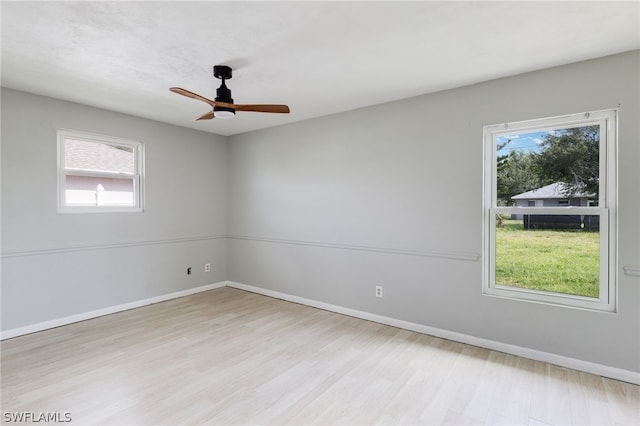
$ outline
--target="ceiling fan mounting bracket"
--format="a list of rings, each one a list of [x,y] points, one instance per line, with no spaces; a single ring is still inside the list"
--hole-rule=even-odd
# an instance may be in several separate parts
[[[222,80],[231,79],[232,77],[232,68],[228,66],[224,65],[216,65],[213,67],[213,71],[214,77]]]

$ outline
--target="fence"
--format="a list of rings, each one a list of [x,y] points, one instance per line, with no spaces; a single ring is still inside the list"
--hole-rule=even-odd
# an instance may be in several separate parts
[[[591,231],[599,231],[599,216],[595,215],[523,215],[523,225],[524,229],[583,229]]]

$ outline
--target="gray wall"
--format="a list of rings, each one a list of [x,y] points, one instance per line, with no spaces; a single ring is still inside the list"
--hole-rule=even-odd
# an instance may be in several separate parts
[[[226,280],[226,245],[224,237],[226,230],[226,173],[227,141],[224,137],[2,88],[2,329],[7,330]],[[57,214],[57,187],[56,132],[59,127],[137,140],[144,143],[146,152],[146,200],[144,213]],[[204,263],[213,264],[212,272],[204,273]],[[193,266],[193,275],[186,276],[186,266]]]
[[[640,371],[640,279],[623,273],[623,266],[640,267],[639,110],[639,51],[536,72],[232,137],[229,144],[229,279],[236,282],[443,329],[633,371]],[[617,315],[482,296],[482,262],[473,256],[482,254],[483,125],[610,108],[619,106],[619,307]],[[374,285],[384,285],[384,298],[374,298]]]

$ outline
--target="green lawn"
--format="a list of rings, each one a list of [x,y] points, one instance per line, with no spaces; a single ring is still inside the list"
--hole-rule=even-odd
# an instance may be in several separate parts
[[[496,228],[496,283],[502,285],[592,297],[599,297],[599,233],[580,230],[524,230],[521,221],[506,220],[503,227]]]

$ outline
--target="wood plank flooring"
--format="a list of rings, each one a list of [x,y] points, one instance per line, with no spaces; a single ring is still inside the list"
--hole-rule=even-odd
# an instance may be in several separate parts
[[[501,353],[378,324],[230,288],[223,288],[4,341],[0,345],[2,373],[2,421],[8,424],[7,413],[70,413],[72,425],[123,425],[278,424],[358,425],[381,424],[423,425],[640,425],[640,395],[638,386]]]

